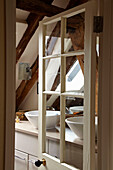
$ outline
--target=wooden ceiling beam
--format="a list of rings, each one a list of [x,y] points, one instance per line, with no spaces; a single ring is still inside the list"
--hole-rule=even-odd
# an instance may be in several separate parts
[[[39,23],[43,18],[45,15],[41,16],[39,14],[39,16],[36,14],[30,13],[26,21],[27,21],[28,25],[28,26],[19,43],[16,49],[16,64],[25,50],[30,40],[34,34],[39,25]],[[54,0],[48,0],[48,4],[51,4],[53,1]],[[45,3],[45,0],[44,1]]]
[[[36,30],[39,25],[39,20],[40,22],[43,18],[43,16],[38,16],[35,14],[29,14],[27,21],[28,25],[28,26],[24,34],[23,35],[23,36],[18,45],[16,49],[16,63],[17,63],[24,51],[27,45],[32,37]]]
[[[49,4],[44,2],[45,1],[37,0],[16,0],[16,8],[17,8],[28,11],[32,13],[33,13],[44,16],[44,15],[49,17],[55,15],[64,11],[64,9],[56,6],[52,5]]]
[[[16,61],[18,61],[25,49],[27,45],[34,33],[38,27],[40,19],[41,20],[42,20],[45,14],[42,16],[37,16],[36,14],[32,14],[32,12],[28,17],[27,19],[28,27],[25,32],[17,48],[17,56]],[[32,74],[32,78],[30,80],[26,81],[22,81],[21,85],[20,86],[17,90],[17,109],[19,106],[25,98],[29,91],[37,80],[38,78],[38,69],[36,70],[34,69],[34,73]],[[75,6],[72,5],[72,7],[70,4],[73,4],[73,0],[70,0],[70,2],[68,6],[66,9],[68,9]],[[47,0],[48,4],[52,3],[53,0]],[[78,0],[75,1],[78,2]],[[49,13],[51,11],[50,9]],[[35,66],[33,68],[35,68],[36,64]],[[55,88],[54,86],[53,88]],[[41,2],[42,4],[42,1]],[[32,71],[33,73],[33,70]],[[57,78],[58,80],[58,77]]]
[[[18,110],[18,108],[25,98],[30,90],[33,86],[37,80],[38,78],[38,68],[37,70],[30,80],[28,80],[24,89],[21,96],[20,96],[16,102],[16,110]]]

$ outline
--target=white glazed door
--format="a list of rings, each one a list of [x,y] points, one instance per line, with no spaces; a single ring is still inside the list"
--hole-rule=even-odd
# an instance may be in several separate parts
[[[46,166],[41,166],[40,169],[51,170],[67,170],[71,169],[76,170],[79,168],[67,164],[65,161],[65,105],[65,101],[66,97],[84,97],[84,129],[83,152],[83,170],[95,170],[95,112],[95,80],[96,70],[95,37],[95,33],[93,33],[93,18],[96,14],[96,6],[95,2],[90,1],[90,2],[74,8],[52,17],[44,20],[40,22],[39,43],[39,141],[38,145],[39,151],[39,157],[40,159],[44,158],[46,161]],[[56,158],[50,155],[46,151],[46,120],[46,99],[47,95],[52,95],[60,97],[60,149],[59,147],[60,153],[60,159]],[[79,57],[80,55],[84,55],[84,94],[79,94],[75,92],[70,92],[66,91],[66,57],[74,56],[74,55]],[[65,39],[67,22],[69,20],[67,19],[82,13],[86,14],[85,15],[85,29],[84,46],[84,50],[75,51],[75,50],[72,51],[66,50]],[[60,44],[60,50],[54,49],[54,54],[48,54],[45,46],[47,27],[48,28],[50,24],[50,28],[47,30],[51,29],[51,24],[58,22],[60,26],[60,39],[54,40],[54,42]],[[60,66],[60,88],[56,91],[51,91],[51,83],[53,79],[54,81],[54,76],[49,78],[49,85],[47,85],[46,78],[46,63],[49,66],[51,60],[54,60],[53,64],[55,63],[54,68],[58,70]],[[53,33],[54,35],[54,30]]]

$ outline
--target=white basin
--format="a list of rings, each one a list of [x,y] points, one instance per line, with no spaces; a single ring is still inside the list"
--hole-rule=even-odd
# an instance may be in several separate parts
[[[68,125],[72,131],[76,134],[77,137],[78,135],[78,138],[83,139],[83,131],[84,117],[82,116],[78,116],[80,117],[72,117],[68,118],[65,120]],[[97,117],[95,117],[95,135],[97,138]]]
[[[58,122],[59,122],[60,118],[60,112],[58,111],[48,111],[50,110],[46,111],[46,129],[56,128],[55,127]],[[39,111],[37,110],[35,111],[30,111],[25,113],[25,115],[32,125],[36,128],[38,128],[38,121]]]
[[[75,113],[73,112],[79,112],[84,111],[84,106],[76,106],[68,108],[72,111],[71,112]]]

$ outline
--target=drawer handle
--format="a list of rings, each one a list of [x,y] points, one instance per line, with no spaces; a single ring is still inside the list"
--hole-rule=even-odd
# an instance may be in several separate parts
[[[15,158],[22,160],[27,160],[24,158],[22,158],[16,155],[15,154]]]
[[[36,166],[36,167],[40,167],[42,163],[44,167],[45,165],[46,167],[46,160],[44,159],[40,160],[42,161],[39,160],[35,161],[31,160],[27,160],[30,162]]]

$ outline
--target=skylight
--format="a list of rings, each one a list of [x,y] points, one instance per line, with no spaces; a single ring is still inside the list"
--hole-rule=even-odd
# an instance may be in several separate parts
[[[77,91],[81,90],[81,89],[84,85],[84,77],[78,61],[79,60],[77,60],[70,70],[66,76],[66,91]]]
[[[68,73],[67,72],[66,79],[66,91],[79,91],[83,90],[84,82],[84,77],[78,61],[79,60],[77,60],[72,67]],[[60,89],[60,84],[59,84],[56,90],[57,91],[61,90]]]

